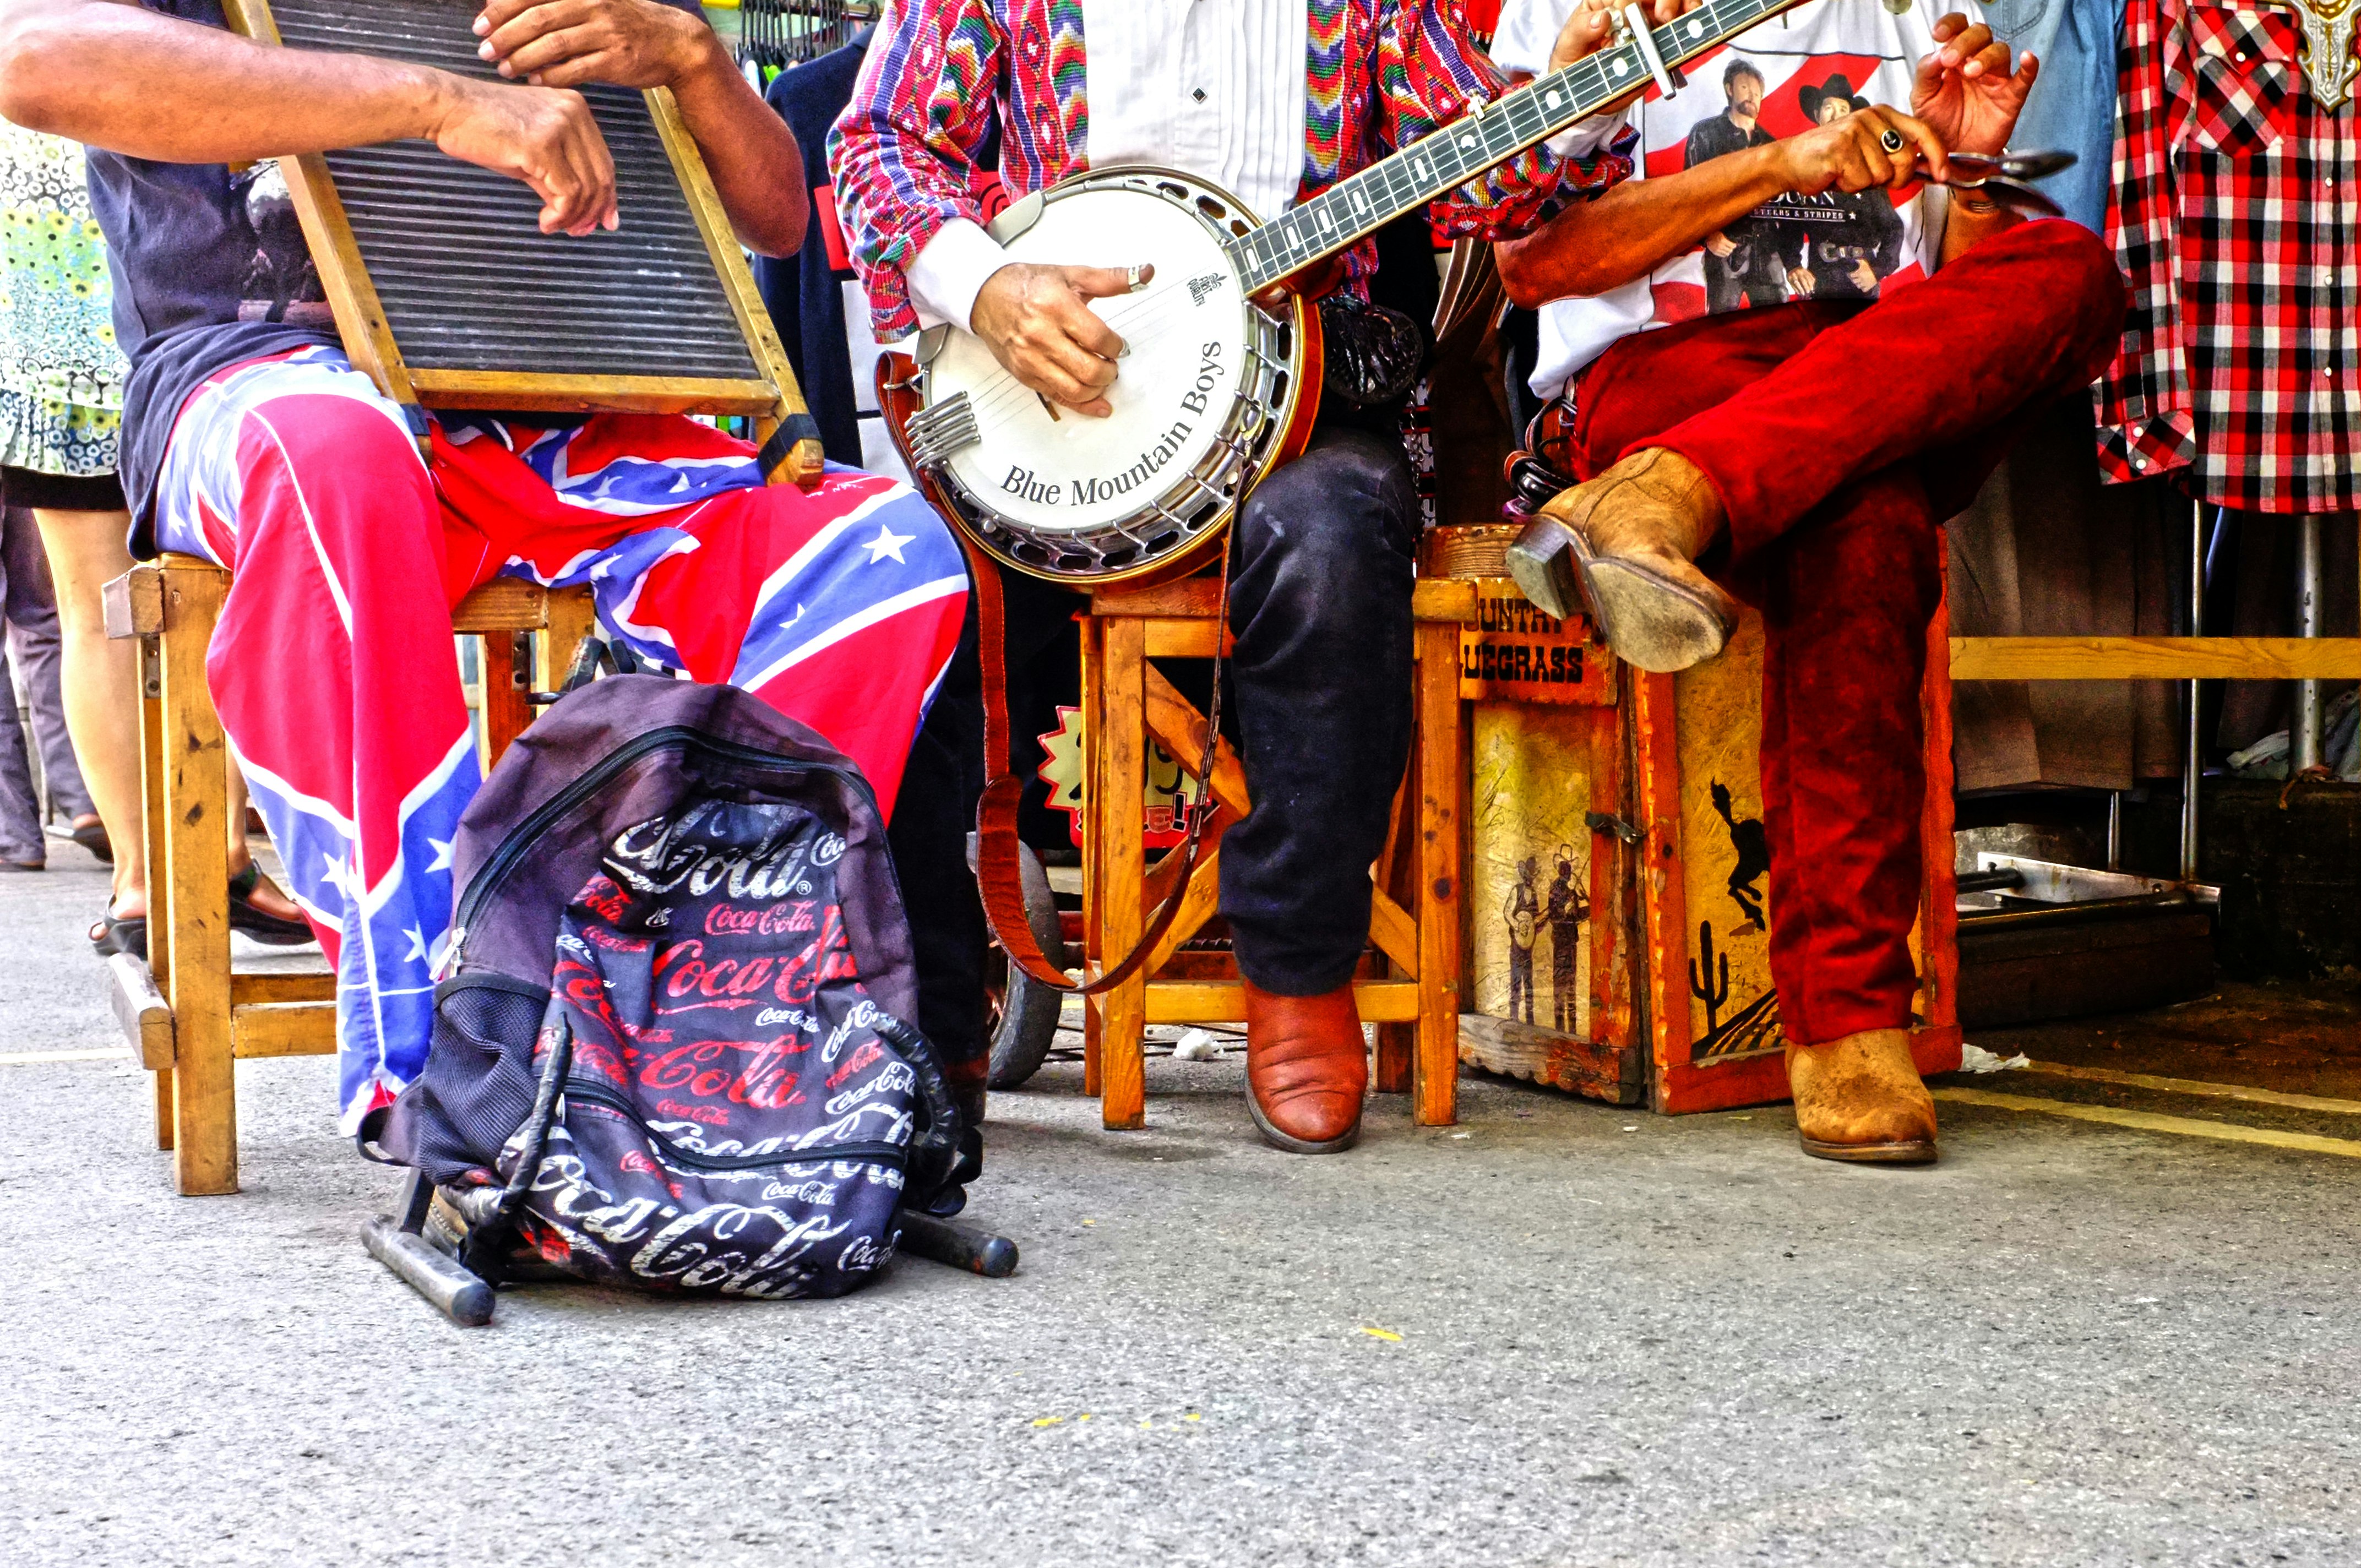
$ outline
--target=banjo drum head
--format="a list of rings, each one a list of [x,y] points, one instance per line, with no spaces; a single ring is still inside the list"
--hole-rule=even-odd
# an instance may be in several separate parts
[[[1237,274],[1208,217],[1141,181],[1050,192],[1037,223],[1005,247],[1012,260],[1124,269],[1152,263],[1154,279],[1143,291],[1093,300],[1089,305],[1127,345],[1107,396],[1113,416],[1096,419],[1061,407],[1053,415],[1042,399],[1005,372],[981,340],[967,332],[952,331],[926,368],[926,401],[930,409],[965,392],[972,411],[976,438],[950,455],[944,466],[961,498],[1005,524],[1009,533],[1038,540],[1044,558],[1071,551],[1104,564],[1072,575],[1104,577],[1126,574],[1148,540],[1175,532],[1157,506],[1200,510],[1214,502],[1213,492],[1190,483],[1233,422],[1241,389],[1259,380],[1247,362],[1256,341]]]

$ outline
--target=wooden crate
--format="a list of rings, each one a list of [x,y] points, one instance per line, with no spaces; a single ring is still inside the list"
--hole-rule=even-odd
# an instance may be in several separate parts
[[[1591,648],[1579,683],[1565,679],[1565,662],[1502,652],[1583,632],[1481,614],[1462,642],[1463,695],[1470,700],[1466,905],[1469,1000],[1461,1028],[1462,1062],[1613,1102],[1677,1113],[1785,1099],[1783,1036],[1769,966],[1770,906],[1758,764],[1763,627],[1750,610],[1723,657],[1675,677],[1643,674]],[[1922,978],[1915,1052],[1923,1071],[1952,1070],[1958,1062],[1956,924],[1951,877],[1948,630],[1940,616],[1930,630],[1927,693],[1928,792],[1921,828],[1928,865],[1915,945]],[[1482,570],[1486,555],[1464,537],[1430,543],[1429,564]],[[1478,579],[1483,605],[1515,592],[1503,579]]]

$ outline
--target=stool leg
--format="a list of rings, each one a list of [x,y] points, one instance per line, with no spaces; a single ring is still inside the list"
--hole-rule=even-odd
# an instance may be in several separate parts
[[[1455,1123],[1461,948],[1458,624],[1446,622],[1421,622],[1417,629],[1417,765],[1419,773],[1418,895],[1420,1020],[1412,1090],[1413,1122],[1422,1126]]]
[[[148,908],[148,960],[151,976],[161,995],[171,996],[169,864],[164,835],[168,814],[163,763],[164,711],[159,659],[155,639],[143,637],[137,642],[141,681],[140,716],[143,808],[142,852]],[[153,1073],[157,1146],[166,1152],[174,1148],[176,1119],[173,1071],[168,1068]]]
[[[161,1151],[174,1150],[177,1113],[176,1075],[170,1069],[152,1072],[153,1105],[158,1148]]]
[[[535,678],[542,691],[555,691],[568,673],[582,639],[595,633],[598,625],[594,598],[588,587],[550,591],[546,599],[545,629],[538,637]]]
[[[1095,818],[1098,826],[1102,960],[1116,962],[1138,943],[1143,930],[1146,865],[1144,838],[1145,742],[1145,621],[1136,619],[1110,619],[1105,629],[1101,717],[1102,787]],[[1146,976],[1139,973],[1104,993],[1100,1047],[1103,1121],[1108,1129],[1136,1129],[1144,1126],[1144,1046]]]
[[[176,1180],[183,1196],[237,1191],[237,1139],[231,1034],[230,948],[227,902],[226,747],[205,681],[205,652],[223,602],[226,575],[209,565],[164,570],[164,631],[159,640],[165,724],[163,766],[170,808],[164,814],[165,876],[149,892],[168,899],[171,1004],[175,1023]]]
[[[1396,792],[1385,850],[1377,863],[1376,884],[1407,910],[1419,908],[1416,804],[1419,766],[1416,740],[1403,785]],[[1420,1027],[1417,1023],[1381,1023],[1376,1025],[1372,1087],[1377,1093],[1407,1093],[1412,1086],[1413,1063]],[[1389,976],[1416,979],[1415,975],[1390,959],[1386,967]]]
[[[531,723],[533,716],[524,690],[520,688],[515,680],[517,640],[522,634],[511,630],[480,634],[478,660],[484,733],[484,766],[487,773],[520,733]]]

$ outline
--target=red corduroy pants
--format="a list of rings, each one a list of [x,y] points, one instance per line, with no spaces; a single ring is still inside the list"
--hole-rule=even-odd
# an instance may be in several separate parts
[[[2089,384],[2115,351],[2126,296],[2110,251],[2079,225],[2051,220],[2007,228],[1924,279],[1872,303],[1797,302],[1703,318],[1625,338],[1593,363],[1574,387],[1573,459],[1586,480],[1633,451],[1660,446],[1686,456],[1713,482],[1729,515],[1728,537],[1701,564],[1729,590],[1762,611],[1766,629],[1760,764],[1771,883],[1770,958],[1787,1036],[1811,1046],[1871,1028],[1907,1026],[1917,980],[1908,947],[1922,877],[1919,824],[1925,795],[1920,703],[1926,633],[1940,595],[1939,524],[1968,505],[2031,411]]]

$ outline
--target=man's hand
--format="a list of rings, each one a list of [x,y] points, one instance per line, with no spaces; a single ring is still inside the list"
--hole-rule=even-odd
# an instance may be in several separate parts
[[[1737,249],[1736,243],[1729,238],[1722,230],[1715,230],[1706,236],[1701,242],[1705,249],[1719,258],[1728,258]]]
[[[544,233],[564,232],[578,237],[601,227],[613,231],[619,225],[612,157],[581,94],[566,89],[507,86],[445,75],[447,103],[439,105],[430,134],[443,153],[525,182],[544,202],[539,225]]]
[[[1787,281],[1794,293],[1800,298],[1808,299],[1813,295],[1817,281],[1813,273],[1808,269],[1791,269],[1787,274]]]
[[[1087,300],[1124,295],[1130,291],[1130,277],[1121,269],[1011,263],[993,273],[975,298],[970,323],[1005,368],[1022,384],[1044,397],[1092,417],[1108,417],[1113,410],[1103,392],[1117,378],[1115,360],[1126,351],[1123,340],[1087,307]],[[1142,281],[1153,277],[1153,268],[1142,268]]]
[[[1582,0],[1560,31],[1547,67],[1552,73],[1605,47],[1611,38],[1613,18],[1622,8],[1621,4],[1604,0]],[[1658,27],[1697,8],[1703,0],[1640,0],[1643,10]]]
[[[1856,259],[1851,264],[1850,276],[1857,289],[1865,294],[1875,294],[1879,288],[1879,280],[1871,263],[1865,259]]]
[[[1789,189],[1806,194],[1818,194],[1833,189],[1850,193],[1879,187],[1899,189],[1919,179],[1916,159],[1922,156],[1937,180],[1948,176],[1945,143],[1926,123],[1894,110],[1872,105],[1774,143],[1770,149],[1780,165]],[[1889,132],[1896,146],[1888,148]]]
[[[2015,74],[2009,73],[2010,50],[1983,23],[1970,25],[1962,15],[1950,14],[1938,21],[1933,34],[1941,47],[1920,62],[1913,86],[1912,110],[1950,149],[1993,156],[2004,151],[2038,72],[2038,60],[2028,51],[2022,56]]]
[[[472,26],[482,41],[478,53],[504,75],[543,86],[573,86],[590,81],[640,89],[672,85],[684,77],[712,67],[723,53],[713,32],[686,12],[650,0],[489,0]]]
[[[810,209],[801,152],[784,123],[743,77],[710,28],[697,16],[653,0],[486,0],[472,27],[482,41],[478,53],[508,77],[543,87],[562,88],[595,82],[631,88],[670,87],[741,242],[763,255],[792,256],[802,245]]]

